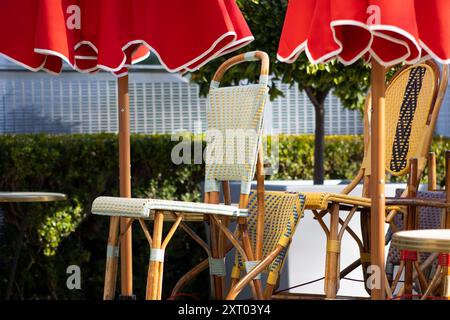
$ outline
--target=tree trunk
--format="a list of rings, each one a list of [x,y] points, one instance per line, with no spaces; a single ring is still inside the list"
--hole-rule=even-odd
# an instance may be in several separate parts
[[[314,158],[314,175],[313,179],[315,185],[319,185],[324,183],[324,178],[325,174],[324,169],[324,160],[325,138],[325,130],[324,126],[325,114],[324,105],[325,99],[329,92],[329,91],[320,92],[316,92],[311,88],[305,88],[306,93],[313,105],[315,109],[315,135]]]
[[[324,159],[325,137],[325,133],[324,122],[325,118],[324,111],[324,103],[315,106],[315,135],[314,158],[314,184],[319,185],[324,183]]]

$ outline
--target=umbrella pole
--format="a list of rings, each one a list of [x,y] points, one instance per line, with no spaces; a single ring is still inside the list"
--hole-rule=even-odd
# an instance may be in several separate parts
[[[130,126],[129,105],[128,82],[128,75],[118,79],[118,96],[119,118],[119,157],[120,179],[120,197],[131,197],[131,176],[130,153]],[[132,259],[132,232],[131,227],[127,229],[130,219],[124,218],[120,218],[120,225],[121,235],[120,239],[121,291],[121,299],[133,299]]]
[[[383,300],[385,297],[385,285],[384,278],[385,272],[384,261],[385,255],[384,251],[385,247],[385,235],[384,231],[385,215],[385,154],[386,150],[385,143],[385,68],[373,59],[371,75],[372,87],[372,112],[370,146],[371,144],[371,178],[370,189],[372,204],[370,230],[371,265],[377,269],[372,269],[371,275],[372,279],[370,282],[373,286],[371,293],[372,300]]]

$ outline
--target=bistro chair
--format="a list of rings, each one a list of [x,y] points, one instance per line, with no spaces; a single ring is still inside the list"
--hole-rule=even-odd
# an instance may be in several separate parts
[[[161,299],[162,278],[165,249],[179,226],[206,250],[209,258],[201,264],[200,269],[209,265],[212,278],[215,299],[223,299],[225,268],[224,254],[234,247],[238,250],[245,261],[258,261],[261,256],[264,208],[264,170],[261,143],[264,109],[268,94],[269,57],[266,53],[258,51],[237,55],[223,63],[215,74],[211,84],[207,113],[208,129],[206,136],[207,141],[206,158],[205,190],[204,203],[198,203],[152,199],[135,199],[103,197],[96,198],[91,209],[94,214],[132,218],[139,221],[151,247],[146,299]],[[220,87],[220,82],[225,72],[234,65],[250,61],[261,61],[261,69],[259,83],[242,86]],[[110,231],[108,242],[104,295],[104,299],[113,299],[117,274],[117,261],[120,236]],[[257,182],[258,215],[256,243],[252,246],[247,223],[250,188],[256,170]],[[186,221],[206,221],[210,224],[210,245],[192,231]],[[230,204],[229,185],[230,180],[241,181],[240,201],[237,207]],[[263,298],[262,288],[259,280],[252,280],[253,292],[256,298]],[[163,221],[175,221],[165,239],[162,238]],[[230,232],[227,227],[231,219],[236,220],[239,227],[235,233]],[[225,196],[224,204],[219,204],[219,192],[222,185]],[[153,220],[153,235],[147,230],[146,220]],[[190,272],[179,281],[183,283],[189,280],[194,273]]]
[[[401,68],[393,77],[386,87],[386,156],[385,167],[388,174],[397,177],[405,176],[409,171],[410,158],[418,158],[418,177],[421,177],[425,168],[427,155],[430,148],[438,114],[447,88],[448,80],[448,67],[444,65],[442,72],[434,61],[426,62]],[[371,171],[370,164],[370,148],[369,141],[371,100],[370,95],[366,101],[364,123],[364,157],[360,170],[354,179],[338,194],[305,192],[306,202],[305,209],[310,209],[327,235],[325,278],[325,293],[328,298],[335,298],[339,288],[339,280],[362,264],[365,280],[367,276],[365,270],[370,264],[369,232],[371,203],[369,185]],[[360,258],[340,272],[340,259],[341,241],[345,231],[355,240],[360,250]],[[362,239],[358,237],[357,233],[348,226],[357,211],[360,212]],[[391,222],[396,213],[399,212],[399,206],[391,205],[387,202],[387,221]],[[349,194],[361,181],[363,185],[361,196],[350,196]],[[328,227],[323,219],[326,214],[330,214],[330,222]],[[348,214],[343,220],[340,216],[340,211],[344,211]],[[406,197],[409,191],[407,187],[402,196]]]
[[[264,294],[264,299],[271,299],[274,290],[277,285],[280,273],[287,255],[287,251],[304,210],[305,199],[302,194],[297,193],[270,191],[265,191],[265,207],[263,241],[262,254],[263,260],[256,265],[243,260],[238,251],[235,256],[235,263],[231,276],[232,280],[231,289],[226,299],[235,299],[239,292],[255,278],[261,279],[261,273],[267,274],[267,279]],[[258,206],[256,192],[251,192],[249,200],[249,214],[248,223],[249,233],[252,243],[256,248],[257,234]],[[241,279],[242,273],[247,274]]]

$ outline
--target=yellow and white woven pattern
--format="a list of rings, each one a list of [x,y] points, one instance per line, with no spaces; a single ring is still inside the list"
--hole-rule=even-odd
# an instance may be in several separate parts
[[[136,218],[150,218],[151,211],[168,211],[186,214],[211,214],[227,216],[246,217],[248,214],[247,210],[232,206],[216,204],[209,204],[169,200],[149,199],[126,198],[112,197],[99,197],[94,200],[91,212],[98,215],[117,216]]]
[[[147,206],[148,199],[127,198],[111,197],[98,197],[93,201],[91,212],[98,215],[121,216],[128,216],[147,217],[151,214]]]
[[[424,64],[419,64],[407,68],[397,75],[388,86],[386,90],[386,112],[385,116],[386,122],[386,170],[394,176],[401,176],[405,174],[409,171],[409,159],[414,158],[418,158],[421,163],[425,161],[423,152],[423,148],[426,147],[427,132],[428,128],[427,122],[431,108],[434,102],[434,95],[436,88],[436,79],[437,75],[431,66]],[[369,153],[365,159],[363,165],[366,169],[366,174],[370,176],[370,147]]]
[[[206,166],[205,188],[206,192],[219,191],[219,181],[242,181],[241,193],[250,193],[250,184],[254,176],[262,131],[264,109],[268,93],[267,83],[250,85],[218,88],[217,84],[211,86],[207,115],[208,129],[207,133]]]
[[[276,284],[278,276],[284,262],[288,248],[299,221],[303,214],[305,202],[305,195],[296,193],[269,191],[265,191],[265,198],[264,234],[263,239],[263,258],[271,252],[279,245],[285,248],[277,257],[263,272],[269,273],[267,282],[270,284]],[[256,192],[252,190],[249,197],[249,209],[248,228],[253,247],[254,249],[256,245],[257,202],[257,197]],[[240,255],[237,253],[235,257],[235,266],[233,267],[232,278],[240,279],[241,271],[246,269],[242,261]]]

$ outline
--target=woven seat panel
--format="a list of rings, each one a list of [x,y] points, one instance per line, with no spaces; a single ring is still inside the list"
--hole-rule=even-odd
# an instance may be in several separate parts
[[[266,268],[265,272],[279,272],[283,264],[289,244],[304,210],[305,199],[304,194],[284,192],[269,192],[265,191],[265,198],[264,234],[263,241],[263,258],[275,249],[278,244],[282,244],[285,248],[271,264]],[[253,248],[256,246],[257,199],[256,191],[252,190],[249,197],[249,209],[248,228]],[[241,270],[245,269],[239,254],[237,253],[235,259],[235,265],[238,265]]]
[[[232,180],[250,183],[254,176],[258,150],[262,129],[264,109],[268,91],[267,85],[253,85],[217,88],[211,88],[207,116],[208,128],[207,135],[206,166],[206,181],[225,181]]]
[[[438,208],[424,207],[418,207],[418,228],[416,228],[420,230],[425,229],[437,229],[441,228],[442,209]],[[445,192],[435,192],[419,191],[417,197],[417,198],[421,199],[430,200],[441,200],[446,198]],[[401,260],[400,252],[401,251],[394,246],[390,246],[387,259],[387,264],[395,265],[399,265]],[[397,227],[399,231],[404,230],[403,214],[397,214],[394,218],[394,222]],[[421,261],[425,261],[428,257],[430,253],[425,253],[421,252],[420,257]],[[402,194],[404,190],[398,189],[396,192],[396,196],[398,197]],[[392,234],[393,230],[389,227],[388,234]]]
[[[430,110],[434,102],[433,99],[436,86],[436,75],[433,69],[429,65],[421,64],[406,69],[393,80],[389,85],[386,91],[386,157],[386,170],[396,176],[403,175],[409,171],[409,159],[416,157],[420,157],[420,151],[425,143],[427,123]]]
[[[92,206],[92,213],[97,215],[118,216],[138,218],[149,218],[152,211],[168,211],[177,212],[185,214],[213,214],[227,216],[247,217],[248,213],[247,210],[243,210],[233,206],[214,204],[209,204],[189,202],[153,199],[120,198],[118,197],[100,197],[95,199]]]

